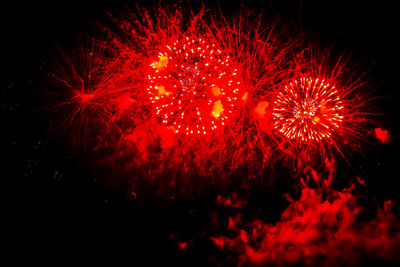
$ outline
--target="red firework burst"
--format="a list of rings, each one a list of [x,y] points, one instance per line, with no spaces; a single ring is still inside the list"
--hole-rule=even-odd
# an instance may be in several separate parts
[[[306,142],[313,141],[321,141],[332,136],[341,124],[344,117],[342,113],[343,107],[342,101],[335,86],[326,82],[325,80],[317,78],[305,78],[303,77],[285,86],[283,90],[279,92],[276,100],[274,104],[273,115],[275,128],[286,136],[287,138],[299,140]]]
[[[224,126],[230,115],[239,101],[239,90],[240,82],[237,75],[237,70],[232,66],[229,56],[224,56],[222,52],[215,44],[211,44],[201,38],[187,38],[177,40],[160,51],[156,60],[150,64],[151,68],[147,76],[149,83],[147,90],[157,116],[161,118],[163,124],[167,126],[173,126],[176,133],[184,133],[188,135],[205,135],[213,132],[218,128]]]

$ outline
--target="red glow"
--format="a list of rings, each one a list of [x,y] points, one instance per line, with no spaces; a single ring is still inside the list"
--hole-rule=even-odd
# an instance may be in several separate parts
[[[383,144],[387,144],[391,142],[392,138],[388,130],[385,130],[380,128],[376,128],[375,131],[376,138],[382,142]]]
[[[178,245],[180,250],[185,251],[187,247],[188,243],[189,242],[179,242],[178,240]]]
[[[257,104],[257,105],[254,111],[256,115],[256,118],[259,124],[261,130],[268,133],[273,129],[272,110],[270,103],[267,101],[262,101]]]
[[[211,237],[212,242],[213,241],[217,248],[222,249],[223,249],[226,243],[226,242],[228,239],[224,237]]]
[[[78,94],[78,99],[79,97],[82,104],[86,104],[90,102],[89,101],[93,99],[93,94],[89,94],[81,93],[83,94]]]

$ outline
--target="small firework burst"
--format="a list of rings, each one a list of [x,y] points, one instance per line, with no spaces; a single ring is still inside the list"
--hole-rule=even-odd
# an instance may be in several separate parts
[[[211,44],[202,38],[192,38],[187,37],[182,40],[177,40],[170,45],[166,45],[163,51],[159,52],[158,56],[154,62],[150,64],[150,72],[147,76],[149,84],[147,90],[156,114],[164,125],[174,127],[176,133],[183,133],[187,135],[205,135],[214,131],[219,127],[223,127],[239,101],[239,90],[240,82],[237,77],[237,70],[232,66],[229,56],[224,56],[222,52],[215,44]]]
[[[273,115],[275,128],[288,138],[300,140],[304,142],[321,141],[327,138],[331,138],[334,133],[339,127],[343,121],[343,117],[342,113],[343,107],[342,99],[339,97],[338,92],[334,85],[327,83],[324,79],[304,78],[304,77],[288,84],[278,94],[274,104]]]

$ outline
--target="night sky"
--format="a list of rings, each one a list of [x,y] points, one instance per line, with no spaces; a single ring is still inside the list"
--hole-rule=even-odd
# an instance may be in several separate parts
[[[152,191],[144,192],[145,200],[126,196],[123,183],[111,185],[100,176],[112,176],[112,173],[105,174],[93,167],[86,155],[68,147],[68,139],[49,131],[50,114],[43,107],[48,104],[42,94],[45,84],[43,71],[51,60],[52,53],[60,46],[68,47],[77,34],[89,32],[95,35],[98,22],[108,24],[108,13],[122,13],[126,6],[133,8],[132,1],[60,1],[51,2],[39,1],[14,1],[2,6],[2,63],[0,107],[1,111],[0,143],[2,155],[1,180],[5,209],[2,216],[6,253],[14,263],[25,262],[29,264],[48,262],[56,266],[65,262],[78,265],[82,260],[91,265],[100,262],[107,262],[115,266],[121,263],[139,266],[181,265],[186,266],[214,266],[210,255],[221,260],[226,256],[215,252],[210,242],[204,240],[194,245],[194,249],[184,252],[177,247],[175,236],[188,239],[202,231],[209,220],[209,210],[217,210],[223,218],[224,211],[215,206],[215,188],[167,203],[157,197],[151,198]],[[248,9],[263,10],[265,18],[276,18],[294,29],[300,29],[305,33],[304,38],[319,46],[332,46],[331,54],[338,55],[344,53],[351,56],[351,62],[358,65],[375,97],[373,109],[376,114],[379,127],[388,130],[393,138],[389,144],[381,144],[378,140],[365,144],[361,152],[355,152],[348,157],[350,164],[341,163],[337,175],[363,178],[367,185],[367,199],[371,199],[380,207],[385,200],[399,201],[398,187],[399,171],[399,125],[400,97],[398,84],[400,55],[398,37],[398,15],[394,3],[355,1],[298,1],[220,1],[220,7],[228,15],[235,12],[243,3]],[[272,221],[277,220],[286,206],[283,195],[291,190],[286,178],[281,182],[276,182],[267,189],[254,182],[248,186],[249,194],[260,203],[253,211],[261,207],[266,211],[259,217]],[[335,185],[344,188],[348,180],[339,178]],[[212,2],[207,5],[213,10],[218,6]],[[392,211],[397,216],[399,208],[395,206]]]

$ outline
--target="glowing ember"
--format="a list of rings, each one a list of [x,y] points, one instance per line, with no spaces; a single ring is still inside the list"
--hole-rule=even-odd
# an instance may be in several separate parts
[[[203,38],[191,39],[187,37],[182,40],[176,40],[172,45],[166,45],[165,49],[158,54],[158,58],[150,66],[150,71],[147,77],[149,82],[148,91],[151,101],[154,105],[155,112],[161,119],[164,125],[174,127],[176,133],[181,132],[187,135],[191,134],[204,135],[213,131],[219,127],[224,126],[230,113],[234,110],[238,100],[240,83],[237,78],[237,70],[232,68],[229,56],[223,56],[222,52],[213,44],[208,44]]]
[[[296,80],[285,87],[278,95],[274,104],[273,115],[275,127],[278,130],[290,139],[298,139],[302,141],[321,141],[322,139],[331,137],[333,133],[339,126],[343,119],[341,112],[343,108],[342,102],[339,96],[336,87],[327,83],[323,80],[310,78],[301,78],[300,80]]]
[[[392,138],[392,137],[389,131],[381,128],[376,128],[375,131],[376,138],[382,142],[384,144],[389,144],[391,142]]]

